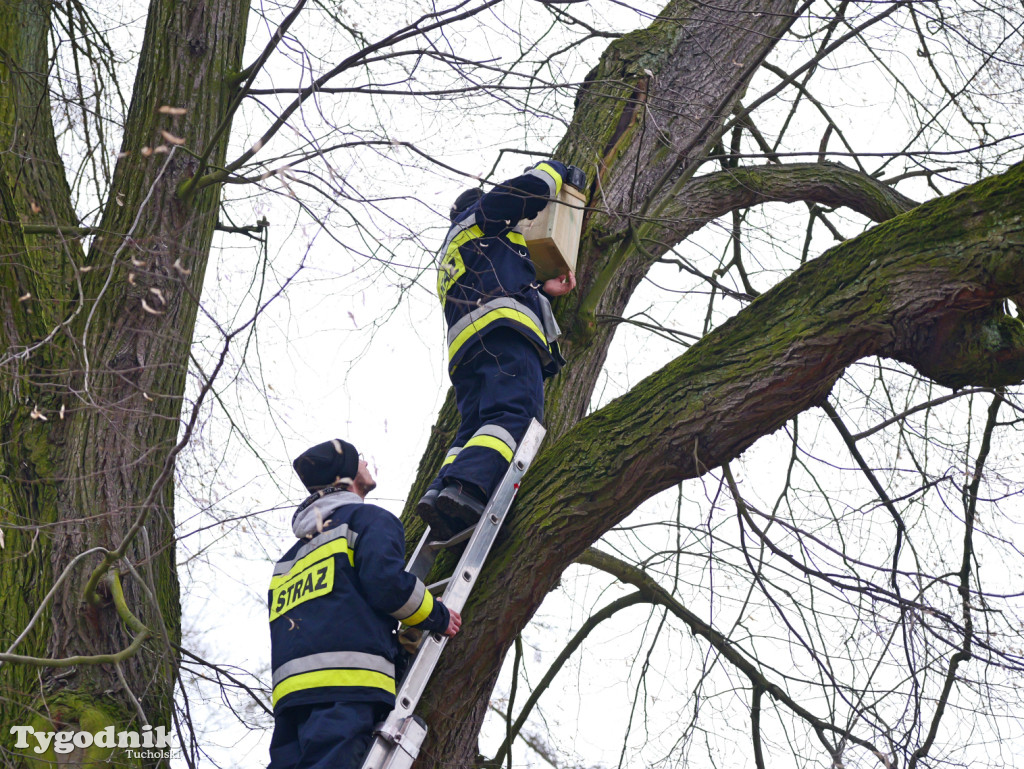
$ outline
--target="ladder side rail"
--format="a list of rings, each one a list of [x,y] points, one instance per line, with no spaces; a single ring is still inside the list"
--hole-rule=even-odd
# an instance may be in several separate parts
[[[536,455],[546,433],[545,429],[537,420],[532,420],[505,475],[483,511],[480,521],[455,570],[442,598],[444,605],[458,612],[462,611],[518,491],[520,481]]]

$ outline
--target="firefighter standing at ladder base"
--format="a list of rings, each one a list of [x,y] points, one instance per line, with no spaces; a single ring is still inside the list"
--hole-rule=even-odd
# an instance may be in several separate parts
[[[363,501],[376,485],[366,465],[351,444],[335,439],[310,448],[292,463],[304,485],[312,494],[297,508],[291,524],[298,540],[276,564],[269,591],[269,598],[275,727],[270,748],[270,769],[346,769],[358,767],[369,745],[375,723],[383,719],[395,705],[395,663],[398,656],[397,622],[454,637],[461,625],[461,616],[434,599],[419,579],[404,570],[405,537],[401,522],[386,510]]]
[[[439,473],[417,505],[417,512],[438,536],[446,538],[477,521],[489,497],[507,469],[532,417],[543,420],[543,379],[556,374],[564,363],[555,341],[560,333],[547,298],[565,295],[576,286],[572,271],[539,284],[518,222],[535,217],[558,194],[567,175],[584,176],[580,170],[550,159],[484,193],[478,189],[466,190],[456,199],[439,269],[437,288],[447,322],[449,370],[462,423]]]

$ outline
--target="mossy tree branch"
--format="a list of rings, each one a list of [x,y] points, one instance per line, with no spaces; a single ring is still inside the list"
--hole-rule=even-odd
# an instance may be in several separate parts
[[[107,589],[117,613],[123,622],[134,634],[130,644],[119,652],[102,654],[80,655],[56,659],[6,653],[0,653],[0,662],[27,665],[42,668],[68,668],[80,665],[112,665],[120,663],[135,655],[153,633],[135,615],[127,605],[120,578],[117,572],[108,572],[105,578]]]
[[[650,241],[654,244],[666,242],[674,245],[701,229],[713,220],[734,210],[749,208],[769,202],[807,202],[839,208],[847,208],[876,222],[882,222],[916,207],[918,203],[906,197],[887,184],[859,171],[837,163],[823,162],[733,168],[692,179],[679,196],[668,202],[662,210],[664,217],[660,222],[653,223]]]

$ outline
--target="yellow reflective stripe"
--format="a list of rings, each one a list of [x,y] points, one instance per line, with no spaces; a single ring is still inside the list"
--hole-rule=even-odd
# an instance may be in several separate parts
[[[449,454],[442,463],[442,467],[452,463],[455,459],[457,455],[455,454]]]
[[[459,250],[462,245],[471,240],[483,237],[484,233],[477,224],[457,234],[447,246],[445,255],[438,269],[437,292],[440,300],[444,303],[448,291],[455,282],[465,273],[466,269]]]
[[[427,590],[419,609],[413,614],[402,621],[405,625],[414,626],[420,623],[430,615],[434,605],[434,600],[432,594]]]
[[[513,451],[509,446],[499,439],[495,437],[487,435],[479,435],[468,440],[464,447],[464,450],[472,446],[478,446],[495,450],[504,457],[507,461],[511,462],[513,455]]]
[[[338,554],[346,554],[351,566],[354,566],[354,551],[349,547],[347,539],[339,538],[328,543],[321,547],[316,549],[293,564],[292,568],[285,574],[274,576],[270,583],[270,589],[273,590],[289,580],[290,576],[302,571],[312,564],[331,556]]]
[[[499,308],[487,313],[466,327],[449,346],[449,360],[453,359],[461,347],[471,338],[482,331],[486,326],[500,319],[510,319],[525,326],[541,340],[546,340],[545,336],[533,321],[523,312],[509,308]]]
[[[453,247],[458,247],[475,238],[483,237],[483,232],[479,225],[474,225],[474,226],[463,231],[452,240],[446,251],[450,252]]]
[[[562,185],[562,177],[553,167],[546,163],[541,163],[535,167],[537,170],[541,170],[552,176],[555,181],[556,190],[555,191],[555,196],[559,195]]]
[[[507,239],[512,243],[518,245],[526,246],[526,242],[525,238],[523,234],[518,232],[508,232],[507,235]]]
[[[382,689],[392,694],[396,691],[394,678],[375,671],[352,669],[328,669],[299,674],[286,679],[273,689],[272,700],[273,706],[286,695],[303,690],[326,687],[365,687]]]

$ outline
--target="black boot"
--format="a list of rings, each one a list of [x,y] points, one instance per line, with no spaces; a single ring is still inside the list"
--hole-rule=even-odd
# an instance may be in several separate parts
[[[457,525],[455,533],[473,525],[478,521],[486,505],[486,497],[482,491],[474,486],[456,481],[446,486],[436,498],[436,507],[440,514]]]
[[[440,511],[437,506],[439,491],[435,489],[429,489],[416,505],[416,513],[430,528],[431,537],[438,540],[447,540],[460,530],[460,523],[451,519]]]

